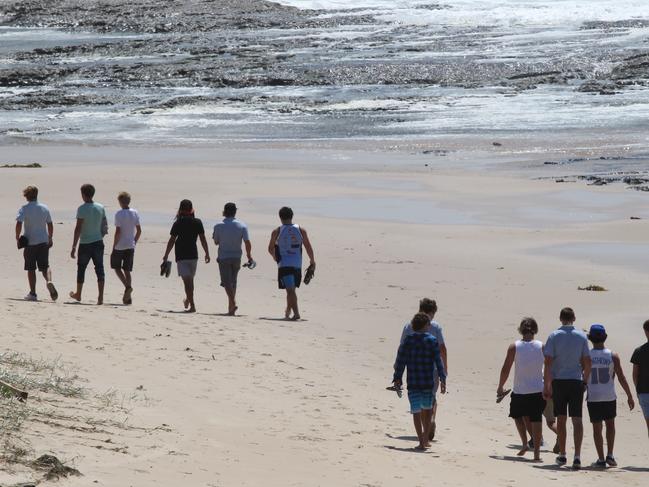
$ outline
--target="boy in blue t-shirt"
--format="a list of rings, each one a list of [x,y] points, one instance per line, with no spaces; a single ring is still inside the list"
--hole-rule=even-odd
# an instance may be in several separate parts
[[[440,384],[440,390],[443,395],[446,391],[446,376],[442,361],[438,342],[431,334],[424,331],[429,326],[430,320],[429,316],[424,313],[416,313],[411,322],[414,333],[408,336],[400,346],[396,358],[393,382],[396,387],[401,387],[403,372],[407,367],[407,376],[408,396],[413,420],[419,443],[416,449],[424,450],[430,446],[429,438],[433,405],[435,401],[434,394],[435,371],[437,367]]]

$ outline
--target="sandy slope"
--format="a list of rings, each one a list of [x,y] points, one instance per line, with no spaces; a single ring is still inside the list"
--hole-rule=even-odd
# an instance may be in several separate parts
[[[617,455],[622,467],[605,473],[556,471],[549,451],[542,466],[514,460],[516,436],[505,406],[493,402],[500,364],[520,317],[530,314],[540,321],[543,339],[555,325],[559,308],[572,304],[582,327],[596,321],[609,326],[610,346],[620,352],[627,367],[632,348],[641,343],[641,323],[646,317],[647,273],[630,258],[610,262],[612,255],[624,255],[629,244],[641,244],[648,230],[645,221],[630,221],[629,215],[643,216],[646,196],[615,187],[593,188],[493,175],[435,171],[425,167],[417,157],[356,151],[260,151],[60,148],[36,147],[3,147],[6,162],[40,161],[46,167],[36,170],[0,169],[0,219],[7,235],[0,242],[3,348],[64,361],[96,391],[116,390],[128,412],[128,427],[91,433],[61,429],[55,435],[32,423],[25,432],[37,454],[49,451],[72,462],[85,475],[65,482],[71,486],[389,485],[475,485],[477,478],[489,485],[511,485],[523,479],[530,485],[546,485],[550,479],[581,485],[640,485],[649,470],[646,433],[640,413],[619,406]],[[97,185],[97,199],[115,211],[114,194],[129,189],[143,218],[144,236],[136,253],[134,306],[121,307],[118,281],[109,274],[105,307],[96,307],[90,273],[83,305],[21,302],[27,286],[20,256],[13,248],[13,220],[25,184],[37,184],[57,223],[52,261],[56,282],[63,296],[73,287],[75,267],[68,255],[79,184],[90,181]],[[159,278],[158,267],[175,207],[183,196],[194,200],[198,215],[210,229],[227,199],[238,202],[241,218],[250,224],[257,269],[240,273],[240,317],[224,317],[226,302],[218,285],[216,264],[198,266],[196,315],[181,314],[181,284],[177,277]],[[406,400],[386,392],[400,329],[423,295],[437,298],[450,354],[449,394],[441,398],[438,439],[430,453],[416,454]],[[275,265],[264,250],[281,204],[293,205],[297,222],[309,229],[318,260],[318,276],[300,292],[304,322],[281,322],[283,299],[275,284]],[[608,241],[611,250],[592,262],[589,255],[566,260],[559,245]],[[576,287],[593,283],[608,287],[607,293],[578,292]],[[591,436],[587,426],[584,462],[595,460]],[[19,472],[0,475],[0,482],[15,482],[26,476]]]

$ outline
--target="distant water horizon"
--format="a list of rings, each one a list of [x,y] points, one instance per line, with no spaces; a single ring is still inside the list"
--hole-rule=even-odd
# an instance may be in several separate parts
[[[68,27],[54,14],[36,26],[0,21],[0,142],[37,141],[202,144],[217,141],[255,141],[333,139],[391,139],[454,136],[489,136],[580,131],[641,133],[649,127],[649,10],[645,1],[505,0],[355,0],[279,0],[282,5],[305,10],[296,21],[286,9],[272,12],[272,21],[243,27],[225,25],[188,32],[169,26],[156,32],[112,31],[110,19],[98,30]]]

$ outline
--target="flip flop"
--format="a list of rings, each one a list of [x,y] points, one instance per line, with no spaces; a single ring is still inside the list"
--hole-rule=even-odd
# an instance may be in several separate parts
[[[51,299],[55,302],[58,298],[58,293],[53,283],[52,282],[48,282],[47,284],[47,288],[50,294]]]
[[[403,389],[400,387],[398,387],[393,385],[391,386],[386,387],[386,390],[392,391],[397,393],[398,397],[401,398],[403,394]]]
[[[507,389],[506,391],[505,389],[501,395],[497,395],[496,403],[500,403],[505,397],[511,393],[511,389]]]
[[[309,265],[305,273],[304,279],[303,280],[305,285],[309,284],[313,278],[315,274],[315,265],[311,264],[312,265]]]

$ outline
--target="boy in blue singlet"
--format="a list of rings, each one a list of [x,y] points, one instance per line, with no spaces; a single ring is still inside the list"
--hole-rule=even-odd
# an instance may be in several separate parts
[[[298,320],[300,319],[296,289],[300,286],[302,275],[302,246],[305,249],[310,260],[310,267],[315,268],[314,252],[305,229],[293,223],[293,210],[288,207],[282,207],[279,211],[279,215],[282,225],[272,232],[268,248],[269,253],[278,264],[278,284],[280,289],[285,289],[287,294],[287,305],[285,311],[285,319]]]
[[[633,409],[635,405],[629,385],[624,374],[618,354],[606,348],[604,344],[607,338],[606,330],[603,325],[593,324],[587,337],[593,345],[590,355],[592,365],[590,378],[587,388],[587,406],[593,429],[594,441],[598,455],[598,459],[594,466],[604,468],[617,465],[613,452],[615,437],[616,399],[615,384],[615,377],[618,376],[620,384],[627,395],[629,408]],[[604,458],[603,422],[606,426],[607,454]]]

